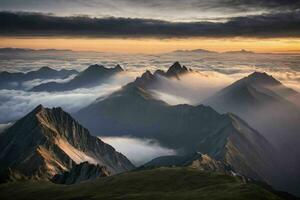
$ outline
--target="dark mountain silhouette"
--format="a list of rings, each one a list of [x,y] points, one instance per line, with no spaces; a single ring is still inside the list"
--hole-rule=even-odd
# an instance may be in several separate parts
[[[7,72],[5,71],[0,73],[0,89],[24,89],[23,82],[38,79],[44,80],[47,79],[64,79],[72,75],[79,73],[75,70],[67,70],[65,69],[57,70],[47,67],[43,67],[35,71],[31,71],[26,73],[19,72],[13,73]]]
[[[175,62],[167,71],[168,72],[161,71],[163,70],[158,70],[154,72],[154,75],[159,75],[164,76],[168,78],[174,78],[172,77],[179,79],[180,79],[180,75],[182,75],[189,72],[191,70],[184,66],[182,66],[179,62]]]
[[[171,52],[174,53],[198,53],[205,54],[218,53],[214,51],[210,51],[205,49],[194,49],[192,50],[178,50]]]
[[[46,83],[33,87],[31,91],[45,91],[49,92],[58,91],[63,91],[72,90],[80,88],[87,88],[97,86],[107,81],[112,76],[122,71],[124,71],[123,70],[120,65],[115,66],[117,67],[111,68],[107,68],[102,65],[98,65],[96,64],[88,67],[88,68],[81,72],[71,80],[63,83],[51,82]]]
[[[38,53],[47,52],[45,53],[54,52],[73,52],[72,50],[64,49],[38,49],[22,48],[0,48],[0,53],[4,53],[13,54],[18,53],[16,54],[21,53]]]
[[[12,126],[0,134],[0,171],[5,172],[8,168],[14,174],[18,173],[30,179],[50,179],[55,175],[69,170],[77,164],[87,161],[93,164],[98,164],[106,167],[109,172],[113,174],[133,169],[134,167],[128,159],[120,153],[116,152],[114,148],[95,137],[90,135],[88,130],[83,127],[78,123],[68,114],[60,108],[47,109],[40,105],[27,115],[19,120]]]
[[[238,51],[229,51],[223,53],[230,54],[255,54],[255,52],[246,50],[244,49],[242,49]]]
[[[137,77],[135,81],[132,83],[127,84],[129,85],[133,85],[141,88],[148,89],[156,89],[160,88],[160,85],[161,77],[168,78],[173,78],[180,79],[180,75],[181,76],[187,73],[192,72],[192,70],[187,68],[188,67],[182,66],[179,62],[175,62],[172,66],[170,66],[168,70],[166,72],[162,70],[156,70],[153,74],[148,70],[141,75],[141,77]]]
[[[201,105],[197,106],[183,105],[171,106],[161,101],[155,99],[151,93],[142,86],[140,77],[136,81],[125,86],[105,99],[99,99],[90,105],[82,109],[74,115],[82,124],[90,129],[92,133],[101,135],[116,136],[130,135],[142,138],[153,138],[159,141],[161,144],[171,148],[178,149],[182,152],[188,153],[198,151],[208,155],[233,167],[234,171],[249,177],[267,182],[279,187],[285,178],[281,169],[276,168],[277,162],[274,149],[263,136],[238,117],[232,114],[219,114],[210,107]],[[149,78],[141,80],[150,80],[154,77],[147,72],[143,76]]]

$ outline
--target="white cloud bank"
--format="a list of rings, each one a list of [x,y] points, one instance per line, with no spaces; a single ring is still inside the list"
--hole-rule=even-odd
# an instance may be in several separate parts
[[[139,166],[157,157],[169,155],[176,155],[176,151],[162,146],[156,141],[152,139],[144,139],[128,137],[99,137],[100,139],[114,147],[118,152],[120,152],[126,156],[131,162],[137,166]]]

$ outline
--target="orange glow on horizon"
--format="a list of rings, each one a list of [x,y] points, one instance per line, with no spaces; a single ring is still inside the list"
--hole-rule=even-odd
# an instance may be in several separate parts
[[[2,37],[0,40],[0,47],[26,48],[39,49],[68,49],[76,51],[90,51],[109,52],[132,53],[141,53],[150,54],[168,52],[181,49],[187,50],[198,49],[203,49],[220,52],[227,51],[235,51],[243,49],[261,53],[279,53],[277,52],[293,53],[300,52],[300,38],[290,39],[292,38],[266,39],[247,39],[243,38],[225,39],[198,38],[176,39],[120,39],[74,38],[22,38]]]

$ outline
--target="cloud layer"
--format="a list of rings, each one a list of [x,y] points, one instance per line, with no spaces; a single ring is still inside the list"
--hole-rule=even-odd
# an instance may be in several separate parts
[[[223,37],[255,37],[262,38],[285,37],[300,37],[300,10],[288,12],[280,12],[265,14],[230,18],[225,22],[211,22],[207,21],[191,22],[174,22],[150,19],[134,18],[117,18],[113,17],[101,18],[94,18],[82,16],[61,17],[37,13],[22,13],[0,12],[0,34],[4,36],[62,36],[85,37],[151,37],[162,38],[199,37],[210,37],[214,38]]]
[[[141,165],[157,157],[161,156],[172,155],[176,155],[176,151],[175,150],[166,148],[161,146],[157,141],[150,139],[146,139],[127,137],[98,137],[101,139],[105,142],[111,145],[118,151],[125,155],[132,162],[137,166]]]
[[[110,0],[51,0],[0,0],[1,10],[20,11],[26,11],[52,13],[59,15],[75,15],[82,14],[100,17],[98,16],[131,17],[171,20],[190,20],[210,18],[210,19],[217,18],[217,19],[235,16],[243,16],[256,13],[270,13],[286,11],[292,11],[300,8],[300,4],[298,0],[215,0],[187,0],[183,1],[173,0]]]

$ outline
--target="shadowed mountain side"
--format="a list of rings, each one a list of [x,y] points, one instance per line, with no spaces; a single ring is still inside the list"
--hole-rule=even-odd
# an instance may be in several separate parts
[[[91,164],[87,162],[83,162],[71,168],[70,171],[63,172],[62,174],[58,174],[53,177],[51,181],[55,183],[62,184],[67,184],[67,185],[81,182],[89,180],[93,180],[102,177],[106,177],[110,175],[110,174],[109,170],[108,172],[105,166],[102,166]]]
[[[26,73],[19,72],[13,73],[7,72],[5,71],[0,73],[0,89],[24,89],[23,82],[32,80],[37,79],[45,80],[48,79],[64,79],[72,75],[78,74],[79,73],[75,70],[67,70],[65,69],[57,70],[47,67],[43,67],[35,71],[31,71]]]
[[[267,187],[253,183],[245,183],[236,177],[205,171],[200,171],[195,169],[185,168],[161,168],[157,169],[124,173],[114,176],[106,177],[92,181],[68,186],[64,186],[47,182],[19,182],[0,185],[1,199],[5,200],[12,199],[21,200],[29,199],[36,200],[42,197],[46,200],[51,199],[88,199],[86,200],[99,199],[107,200],[116,199],[128,199],[143,200],[151,199],[177,200],[188,199],[192,200],[201,199],[209,199],[213,200],[222,199],[233,199],[246,200],[259,199],[271,200],[289,199],[284,196],[291,197],[286,194],[282,195]]]
[[[116,152],[114,148],[103,142],[98,138],[90,135],[89,131],[76,122],[70,115],[66,113],[60,108],[55,108],[51,109],[45,108],[40,105],[27,115],[19,120],[12,126],[0,134],[0,163],[1,161],[0,171],[4,171],[8,168],[29,178],[34,179],[50,179],[55,175],[71,169],[76,164],[87,161],[94,164],[98,164],[102,166],[106,166],[108,170],[113,174],[129,170],[135,168],[126,157],[120,153]]]
[[[211,106],[220,112],[233,112],[245,119],[252,126],[259,130],[272,144],[278,148],[284,157],[289,158],[292,164],[289,168],[294,171],[299,173],[300,160],[298,159],[300,156],[299,152],[300,134],[300,127],[299,123],[300,119],[300,106],[299,108],[300,97],[299,93],[285,86],[268,74],[256,72],[244,78],[221,90],[213,96],[203,102],[205,104]]]
[[[116,67],[112,68],[107,68],[101,65],[92,65],[88,67],[88,68],[81,72],[71,80],[67,82],[63,83],[52,82],[41,84],[37,86],[33,87],[31,91],[36,91],[34,92],[43,91],[51,92],[56,91],[63,91],[72,90],[80,88],[85,88],[94,87],[106,82],[112,76],[118,73],[123,71],[123,69],[118,64]]]

